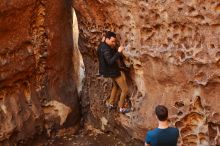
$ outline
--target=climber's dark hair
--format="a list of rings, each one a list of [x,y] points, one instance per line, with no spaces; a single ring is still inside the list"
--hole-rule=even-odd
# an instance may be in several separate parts
[[[168,110],[165,106],[161,105],[159,105],[155,108],[155,112],[157,116],[160,121],[166,121],[168,118]]]
[[[112,37],[116,38],[116,33],[109,31],[107,31],[105,37],[106,38],[110,39]]]

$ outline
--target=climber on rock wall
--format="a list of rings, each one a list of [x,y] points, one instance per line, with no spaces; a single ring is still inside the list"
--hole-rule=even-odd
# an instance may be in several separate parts
[[[116,40],[116,35],[114,32],[108,31],[102,41],[97,50],[97,54],[99,61],[99,74],[103,76],[103,77],[110,78],[112,79],[113,85],[110,97],[106,102],[106,106],[110,109],[114,108],[117,100],[117,94],[121,91],[119,102],[118,101],[119,112],[124,113],[130,112],[130,108],[126,107],[125,106],[125,99],[127,98],[128,92],[128,86],[126,81],[126,77],[123,70],[121,68],[119,62],[121,62],[122,58],[122,52],[125,48],[121,45],[122,46],[117,47],[116,43],[117,39]],[[121,67],[124,68],[126,67]]]
[[[179,131],[177,128],[169,127],[168,116],[168,110],[165,106],[161,105],[158,105],[155,109],[156,116],[159,124],[158,128],[156,128],[153,130],[147,132],[145,140],[145,146],[176,146],[177,144],[178,139],[179,135]]]

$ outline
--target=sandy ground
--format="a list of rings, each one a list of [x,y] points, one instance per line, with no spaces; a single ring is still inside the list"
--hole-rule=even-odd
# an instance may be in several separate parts
[[[81,130],[76,134],[70,134],[73,132],[66,130],[62,131],[55,135],[50,138],[45,137],[47,136],[37,138],[33,141],[32,141],[25,145],[26,146],[141,146],[145,145],[141,142],[136,141],[132,140],[129,142],[125,142],[121,140],[111,133],[104,133],[97,129],[91,129],[87,130],[83,129],[85,130]]]

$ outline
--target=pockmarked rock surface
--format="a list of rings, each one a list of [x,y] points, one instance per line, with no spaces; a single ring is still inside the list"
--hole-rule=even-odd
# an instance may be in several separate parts
[[[75,65],[72,60],[74,60],[73,53],[72,18],[72,10],[71,1],[57,0],[50,1],[46,0],[1,0],[0,5],[0,124],[0,145],[4,146],[9,145],[23,144],[29,139],[33,139],[35,135],[42,134],[45,130],[49,135],[59,128],[76,125],[80,118],[78,96],[76,85],[74,81],[73,71]]]
[[[220,2],[216,0],[153,0],[96,0],[90,1],[78,0],[73,2],[73,7],[75,8],[78,19],[80,32],[79,41],[79,49],[82,54],[86,71],[85,83],[81,97],[83,108],[83,113],[88,116],[84,119],[107,131],[113,131],[116,133],[124,132],[129,134],[133,138],[144,140],[146,131],[154,128],[157,124],[154,114],[154,109],[157,104],[164,104],[169,108],[171,125],[178,127],[180,131],[180,135],[179,145],[186,146],[199,146],[220,145],[220,106],[219,102],[220,90]],[[105,108],[104,103],[105,99],[109,97],[111,85],[111,80],[97,77],[98,67],[96,49],[102,37],[103,32],[107,30],[117,31],[125,41],[124,59],[126,64],[130,69],[127,73],[128,82],[130,91],[129,97],[132,103],[133,111],[126,116],[120,115],[115,111],[108,112]]]

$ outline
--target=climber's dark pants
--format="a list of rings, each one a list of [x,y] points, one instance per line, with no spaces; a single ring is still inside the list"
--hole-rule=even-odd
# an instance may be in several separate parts
[[[117,100],[117,98],[119,97],[120,91],[121,93],[120,98],[118,104],[119,107],[122,108],[124,104],[125,98],[127,97],[128,93],[128,86],[126,80],[126,78],[124,72],[121,71],[121,76],[114,78],[112,78],[113,85],[110,98],[109,99],[109,103],[113,105]]]

